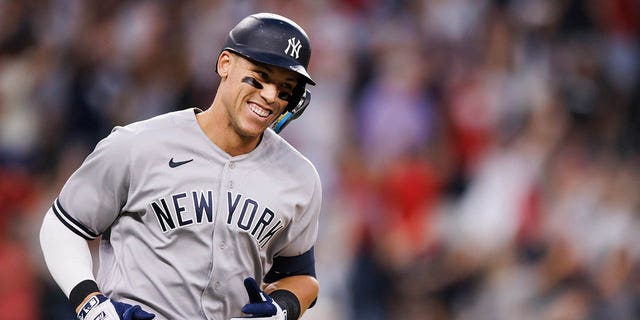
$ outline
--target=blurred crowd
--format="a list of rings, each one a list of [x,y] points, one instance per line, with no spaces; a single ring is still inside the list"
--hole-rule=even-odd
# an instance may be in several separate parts
[[[167,112],[195,106],[205,109],[210,105],[219,81],[213,67],[227,31],[249,13],[271,11],[290,17],[308,31],[313,47],[310,71],[316,83],[310,108],[282,134],[315,163],[323,180],[324,204],[316,255],[321,290],[318,303],[302,319],[640,319],[640,2],[633,0],[303,0],[230,1],[212,0],[158,1],[0,0],[0,320],[69,319],[73,316],[65,298],[46,271],[37,240],[42,217],[67,178],[111,128]]]

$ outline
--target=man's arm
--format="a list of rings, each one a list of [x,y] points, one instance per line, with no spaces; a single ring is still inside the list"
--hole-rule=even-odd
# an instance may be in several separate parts
[[[300,317],[316,299],[319,291],[319,283],[314,277],[306,275],[298,275],[296,276],[289,276],[269,284],[264,289],[265,293],[270,294],[277,290],[286,290],[292,292],[297,297],[300,304]]]
[[[44,218],[40,231],[40,243],[46,264],[52,277],[68,298],[73,288],[79,283],[85,280],[90,280],[95,281],[93,273],[93,263],[90,250],[87,241],[67,228],[55,215],[50,208]]]
[[[268,292],[260,288],[256,280],[252,277],[245,278],[244,283],[249,299],[249,303],[245,304],[242,309],[243,313],[251,315],[247,318],[266,320],[292,320],[299,319],[306,310],[313,303],[318,292],[318,282],[312,276],[302,275],[296,276],[288,276],[267,285]],[[235,317],[230,320],[242,320],[248,317]]]
[[[73,309],[78,313],[82,305],[92,297],[100,293],[97,287],[93,273],[93,262],[90,249],[87,240],[75,233],[61,222],[56,216],[52,209],[49,209],[44,218],[40,232],[40,242],[46,264],[52,277],[68,298]]]
[[[45,216],[40,231],[40,243],[47,266],[53,278],[68,298],[72,307],[74,308],[80,319],[128,320],[139,319],[146,320],[153,319],[154,315],[143,310],[138,305],[134,306],[124,303],[114,301],[104,296],[98,288],[93,275],[93,266],[91,254],[87,241],[63,224],[50,209]]]

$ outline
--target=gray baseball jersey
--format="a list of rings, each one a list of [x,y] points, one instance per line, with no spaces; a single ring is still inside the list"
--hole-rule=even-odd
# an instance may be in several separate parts
[[[290,257],[300,255],[312,249],[317,236],[321,196],[320,179],[314,166],[282,138],[269,129],[256,149],[247,154],[231,157],[210,141],[198,125],[195,116],[199,109],[186,109],[114,129],[110,135],[98,143],[95,149],[65,184],[53,206],[59,219],[75,232],[90,240],[103,234],[99,250],[100,262],[97,279],[100,289],[115,300],[142,305],[145,310],[156,313],[156,319],[225,319],[241,315],[240,308],[249,301],[242,280],[249,275],[262,280],[277,256]]]

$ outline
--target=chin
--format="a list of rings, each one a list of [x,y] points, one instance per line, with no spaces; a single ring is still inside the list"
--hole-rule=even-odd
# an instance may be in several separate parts
[[[248,138],[251,137],[258,137],[265,131],[267,127],[255,125],[256,124],[250,124],[252,125],[247,125],[243,127],[240,131],[240,135]]]
[[[240,129],[245,133],[251,136],[258,136],[262,134],[275,120],[275,118],[271,116],[267,118],[258,118],[251,114],[249,117],[243,119],[243,120],[240,124]]]

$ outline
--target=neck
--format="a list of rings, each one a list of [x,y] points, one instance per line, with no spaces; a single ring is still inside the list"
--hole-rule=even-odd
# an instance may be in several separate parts
[[[222,106],[215,106],[215,101],[208,109],[202,112],[197,115],[197,122],[208,138],[221,149],[231,156],[236,156],[248,153],[255,149],[259,143],[262,137],[246,137],[239,135],[223,112],[225,112]]]

